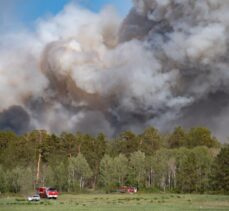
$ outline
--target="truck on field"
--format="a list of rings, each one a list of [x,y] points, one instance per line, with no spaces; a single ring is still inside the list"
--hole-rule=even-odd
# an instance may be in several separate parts
[[[118,192],[123,193],[137,193],[137,188],[132,186],[121,186],[120,188],[119,186]]]
[[[40,187],[36,189],[38,190],[37,191],[40,197],[43,198],[53,199],[57,199],[59,194],[57,190],[55,188],[45,187]]]

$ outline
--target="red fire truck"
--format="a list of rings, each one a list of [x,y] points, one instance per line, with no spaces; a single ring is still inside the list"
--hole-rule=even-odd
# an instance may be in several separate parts
[[[39,187],[38,189],[37,187],[38,194],[39,194],[41,198],[56,199],[57,199],[59,194],[57,190],[55,188],[45,187]]]
[[[137,193],[137,188],[130,186],[122,186],[119,188],[119,192],[122,193]]]

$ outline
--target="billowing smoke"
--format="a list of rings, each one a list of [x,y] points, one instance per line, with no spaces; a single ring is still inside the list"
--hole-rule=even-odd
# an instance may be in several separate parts
[[[22,107],[18,106],[13,106],[6,110],[5,110],[1,113],[0,114],[0,128],[3,130],[12,130],[19,134],[21,134],[26,132],[30,129],[30,119],[28,114]]]
[[[223,138],[228,137],[229,109],[229,12],[229,0],[134,0],[132,9],[126,18],[122,21],[112,8],[106,8],[101,13],[97,14],[84,10],[73,4],[67,5],[63,11],[54,17],[49,17],[38,21],[35,32],[30,32],[22,30],[16,34],[6,33],[0,36],[0,112],[0,119],[4,118],[23,119],[20,115],[28,116],[25,121],[20,121],[19,128],[25,123],[25,128],[44,128],[52,132],[71,131],[80,131],[95,134],[101,131],[111,136],[123,130],[131,129],[137,132],[152,124],[162,130],[168,130],[173,128],[177,125],[188,127],[200,125],[210,127],[218,137]],[[10,122],[18,123],[14,120],[1,121],[0,125],[3,129],[8,127],[17,131],[17,126],[6,126]],[[14,105],[19,105],[23,112],[17,112],[13,115],[7,115]]]

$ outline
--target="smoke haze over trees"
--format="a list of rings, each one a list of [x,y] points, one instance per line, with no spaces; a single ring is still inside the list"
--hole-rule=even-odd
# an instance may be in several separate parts
[[[85,10],[72,3],[68,5],[57,16],[40,18],[32,31],[23,29],[12,32],[1,32],[0,39],[0,129],[10,129],[20,134],[30,130],[43,128],[51,132],[60,133],[64,131],[74,132],[79,131],[94,135],[102,131],[111,137],[125,130],[132,130],[136,132],[141,132],[150,125],[154,125],[164,131],[172,130],[178,125],[188,128],[198,125],[208,126],[221,141],[225,141],[228,135],[229,107],[229,79],[228,68],[229,18],[228,14],[229,2],[225,0],[205,0],[201,1],[187,0],[133,0],[133,7],[127,16],[122,20],[111,7],[106,8],[98,14]]]

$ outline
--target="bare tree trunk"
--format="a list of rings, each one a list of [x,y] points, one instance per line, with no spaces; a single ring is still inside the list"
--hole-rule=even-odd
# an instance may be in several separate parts
[[[169,190],[171,190],[171,172],[169,170],[168,177],[168,182]]]
[[[151,180],[151,186],[149,187],[153,187],[152,186],[154,187],[155,183],[154,185],[154,170],[151,168],[150,176]]]
[[[148,187],[151,188],[152,186],[152,179],[153,171],[151,167],[149,172],[148,179]]]
[[[36,182],[38,185],[40,178],[40,168],[41,158],[41,154],[39,151],[39,154],[37,166],[37,171],[36,178]]]
[[[81,175],[80,180],[80,190],[82,190],[83,183],[83,179]]]
[[[97,176],[95,174],[93,181],[93,189],[95,190],[97,178]]]
[[[95,190],[97,182],[97,177],[99,174],[99,163],[97,160],[96,164],[95,175],[94,174],[93,185],[93,189]]]
[[[151,187],[151,173],[149,173],[148,176],[148,187]]]
[[[173,174],[174,180],[174,188],[176,189],[177,184],[175,183],[177,183],[176,180],[176,169]]]
[[[41,159],[41,150],[39,150],[39,154],[38,158],[37,167],[36,180],[36,184],[39,184],[40,178],[40,173]],[[42,143],[42,135],[40,130],[38,131],[39,133],[39,143]]]
[[[82,153],[81,152],[81,144],[79,144],[78,147],[78,154]]]

